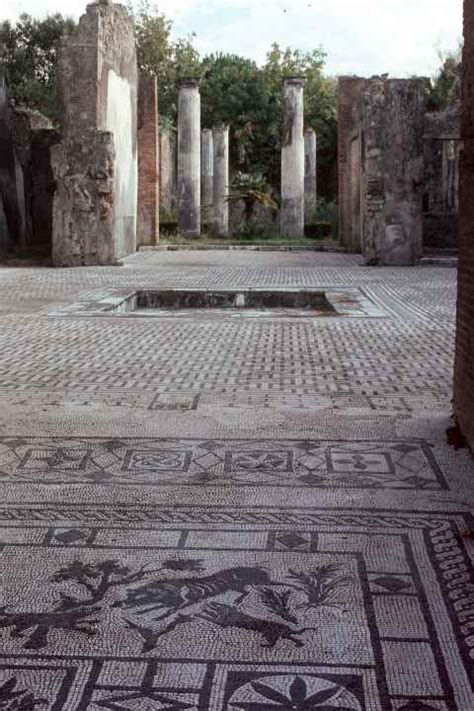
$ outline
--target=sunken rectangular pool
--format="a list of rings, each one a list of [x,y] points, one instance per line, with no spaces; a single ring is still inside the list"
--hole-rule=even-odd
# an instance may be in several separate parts
[[[189,288],[169,289],[121,287],[96,290],[83,295],[77,302],[49,311],[51,316],[68,316],[85,317],[96,316],[119,317],[202,318],[304,318],[344,317],[383,318],[388,316],[373,297],[360,288],[353,287],[257,288],[229,288],[205,289]]]
[[[212,290],[207,291],[199,290],[144,290],[137,292],[127,303],[129,308],[136,311],[163,309],[183,310],[196,309],[244,309],[259,310],[292,309],[317,311],[317,312],[334,314],[335,310],[322,291],[244,290]]]

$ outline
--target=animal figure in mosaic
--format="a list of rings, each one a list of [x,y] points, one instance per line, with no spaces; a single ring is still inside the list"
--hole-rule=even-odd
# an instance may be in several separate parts
[[[128,609],[134,609],[139,616],[154,611],[163,612],[154,620],[160,620],[198,603],[202,603],[209,599],[232,591],[240,594],[235,604],[241,603],[249,594],[251,586],[266,585],[275,585],[266,571],[259,567],[237,567],[222,570],[207,576],[188,578],[176,578],[165,580],[157,580],[128,591],[126,599],[115,604]]]
[[[100,620],[96,617],[90,616],[100,612],[100,607],[89,607],[72,609],[67,611],[60,610],[48,612],[8,612],[5,606],[0,611],[0,628],[7,628],[13,627],[11,638],[27,638],[27,642],[23,645],[25,649],[40,649],[47,646],[49,632],[53,629],[74,630],[90,636],[96,632],[94,627]]]
[[[272,648],[281,640],[288,640],[294,643],[296,647],[303,647],[305,643],[298,637],[306,631],[317,629],[312,627],[305,627],[297,629],[292,629],[289,625],[271,620],[259,618],[242,611],[235,605],[222,604],[215,602],[210,602],[196,617],[203,619],[224,628],[234,627],[248,631],[260,633],[266,642],[260,646],[268,648]]]

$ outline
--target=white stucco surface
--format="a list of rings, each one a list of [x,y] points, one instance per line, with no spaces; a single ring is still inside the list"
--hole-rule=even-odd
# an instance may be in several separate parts
[[[114,70],[110,69],[108,74],[107,97],[106,130],[113,132],[116,155],[116,174],[115,181],[116,203],[116,234],[117,256],[121,256],[126,253],[126,229],[132,219],[135,224],[137,205],[137,156],[133,133],[134,129],[133,114],[134,116],[133,89],[128,80],[119,76]]]

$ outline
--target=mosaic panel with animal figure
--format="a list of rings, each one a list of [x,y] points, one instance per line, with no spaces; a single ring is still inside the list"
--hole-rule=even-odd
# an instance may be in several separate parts
[[[26,699],[25,703],[53,709],[340,709],[361,710],[467,709],[473,698],[471,568],[461,530],[471,524],[464,514],[296,509],[292,511],[218,508],[183,507],[139,506],[143,522],[120,524],[116,505],[97,507],[86,525],[75,504],[60,504],[55,513],[57,523],[41,522],[43,507],[18,504],[1,508],[2,563],[5,583],[0,619],[4,657],[0,675],[0,700]]]

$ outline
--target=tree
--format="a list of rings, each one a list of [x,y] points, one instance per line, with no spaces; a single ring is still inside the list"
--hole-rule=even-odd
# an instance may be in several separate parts
[[[319,154],[323,177],[321,183],[328,185],[328,196],[332,195],[335,188],[335,164],[337,140],[336,109],[336,87],[334,82],[324,77],[323,72],[325,54],[319,49],[308,52],[289,49],[283,50],[275,43],[269,51],[264,65],[261,69],[251,60],[234,55],[218,54],[204,57],[201,67],[201,88],[203,124],[210,127],[221,122],[229,123],[231,128],[231,168],[250,174],[262,174],[275,188],[280,184],[280,156],[283,114],[283,100],[282,87],[284,79],[290,76],[302,76],[306,79],[305,92],[305,121],[307,126],[316,128],[319,135]]]
[[[306,79],[305,94],[305,123],[318,131],[320,185],[327,187],[328,198],[335,193],[334,181],[337,137],[336,122],[336,90],[334,82],[323,75],[325,55],[321,48],[306,52],[288,48],[284,50],[273,43],[262,68],[251,59],[229,54],[212,54],[202,58],[194,45],[194,35],[175,40],[171,36],[172,24],[149,0],[137,0],[137,4],[129,6],[135,25],[138,67],[141,74],[157,76],[159,89],[160,125],[170,130],[176,122],[178,89],[181,78],[193,77],[200,80],[203,125],[209,127],[222,123],[229,123],[231,132],[230,155],[232,170],[251,175],[261,175],[276,189],[280,185],[280,155],[283,112],[282,89],[283,80],[289,76],[302,76]],[[3,63],[10,92],[13,98],[41,111],[57,122],[60,118],[56,95],[56,62],[60,36],[74,30],[74,20],[55,14],[39,21],[25,14],[14,24],[7,21],[0,24],[0,57]]]
[[[276,211],[278,206],[271,193],[271,189],[263,177],[259,175],[246,175],[239,172],[233,176],[230,186],[230,191],[226,199],[227,203],[231,203],[243,201],[244,207],[244,220],[246,225],[250,225],[255,213],[255,209],[257,205]]]
[[[193,46],[193,35],[186,38],[173,41],[171,37],[172,22],[161,13],[147,0],[139,0],[138,6],[129,5],[128,9],[134,20],[137,51],[137,61],[139,72],[147,76],[156,76],[159,88],[160,102],[160,114],[171,121],[175,121],[177,114],[177,97],[180,78],[194,76],[199,79],[200,59],[198,51]]]
[[[231,135],[230,146],[230,162],[232,170],[240,170],[246,173],[265,172],[267,165],[269,138],[268,126],[271,121],[272,109],[272,96],[265,83],[263,74],[254,61],[236,55],[220,54],[212,54],[204,58],[201,65],[201,83],[202,119],[204,127],[212,127],[221,123],[229,123]]]
[[[441,110],[460,101],[461,95],[462,48],[460,45],[457,50],[444,53],[438,52],[439,59],[441,63],[440,68],[431,82],[431,85],[428,90],[428,106],[429,110],[434,111]]]
[[[304,97],[305,103],[305,126],[316,129],[318,137],[318,171],[320,175],[319,185],[325,190],[325,197],[333,197],[336,191],[335,172],[337,149],[337,87],[335,81],[324,76],[325,52],[320,48],[307,52],[289,48],[281,49],[279,45],[274,43],[267,55],[263,70],[266,84],[270,87],[273,97],[273,121],[269,131],[277,159],[273,158],[270,178],[273,185],[279,174],[279,154],[281,143],[283,112],[282,84],[285,78],[294,77],[301,77],[305,79]]]
[[[60,39],[62,35],[73,31],[76,25],[73,19],[58,14],[50,15],[43,19],[35,19],[24,13],[14,25],[9,21],[3,21],[0,25],[0,59],[10,95],[16,101],[41,111],[55,122],[60,120],[56,94],[56,63]]]

